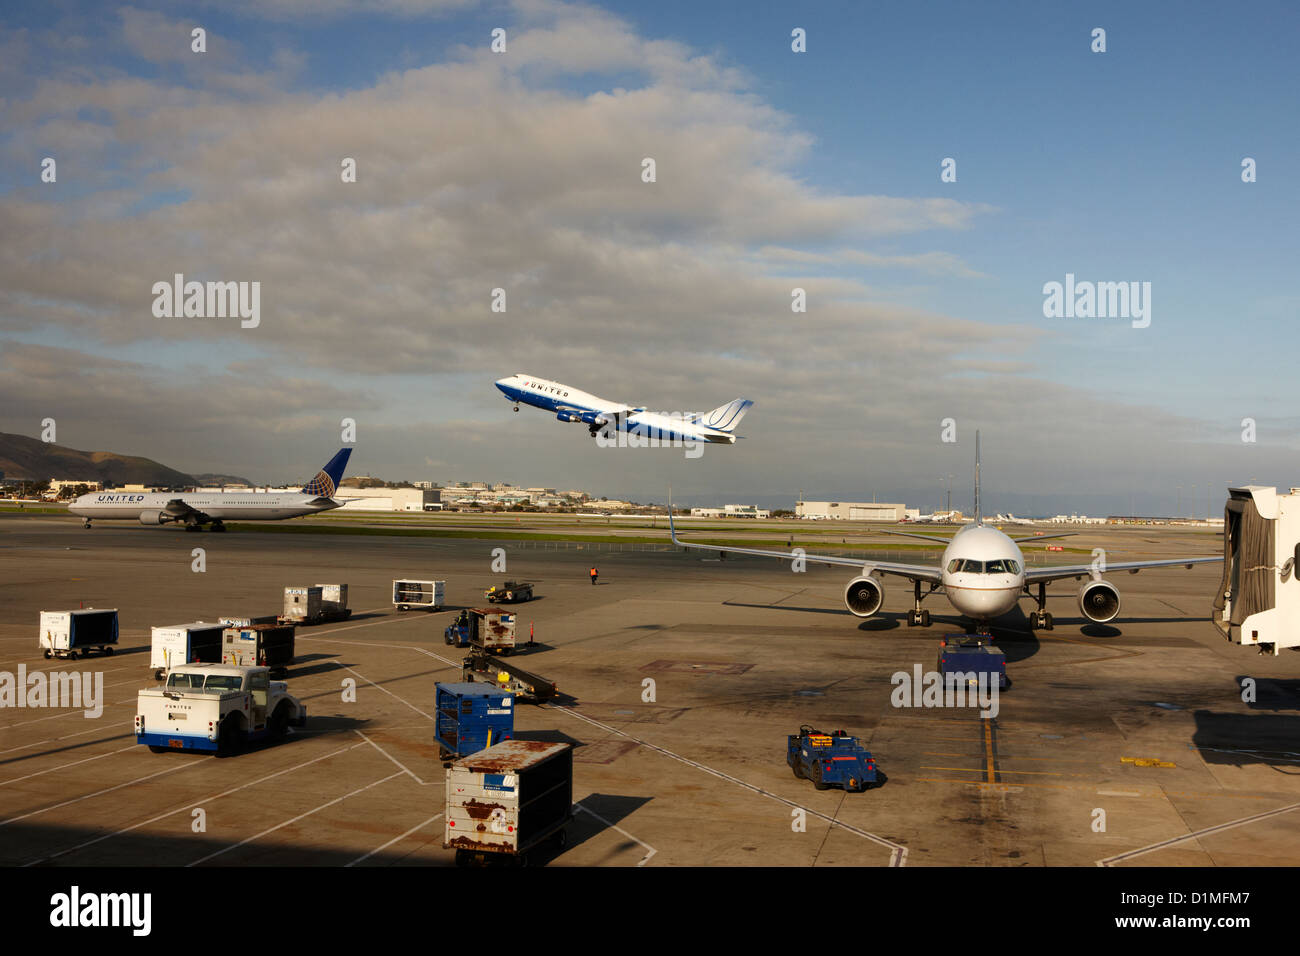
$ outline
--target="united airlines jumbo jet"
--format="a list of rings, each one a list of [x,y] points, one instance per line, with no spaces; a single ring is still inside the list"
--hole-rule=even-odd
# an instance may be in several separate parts
[[[149,526],[183,522],[187,531],[199,531],[204,524],[211,524],[211,531],[225,532],[224,520],[279,520],[322,512],[340,507],[344,503],[333,498],[342,478],[352,448],[343,448],[297,493],[138,493],[109,491],[84,495],[76,499],[68,508],[71,513],[84,518],[84,527],[90,528],[92,519],[111,520],[136,520]]]
[[[893,531],[885,533],[947,543],[938,567],[788,552],[697,544],[678,540],[670,513],[670,533],[674,543],[687,548],[772,557],[860,568],[860,574],[847,583],[843,599],[850,613],[865,618],[874,616],[884,603],[885,587],[879,575],[896,575],[912,581],[914,605],[908,616],[908,626],[930,626],[930,610],[921,608],[922,599],[941,589],[954,609],[975,623],[977,633],[987,633],[991,621],[1013,609],[1022,597],[1033,597],[1038,607],[1030,615],[1031,628],[1053,629],[1052,615],[1046,611],[1046,585],[1055,580],[1089,578],[1077,594],[1080,611],[1092,623],[1108,623],[1120,614],[1120,595],[1118,589],[1100,576],[1109,570],[1136,573],[1143,568],[1183,566],[1222,561],[1222,556],[1027,568],[1017,542],[1073,535],[1073,531],[1013,538],[984,523],[980,513],[979,478],[979,437],[976,433],[974,521],[960,528],[950,539]],[[1036,594],[1029,589],[1037,584]]]
[[[629,432],[665,441],[688,441],[734,444],[738,437],[733,432],[754,402],[740,398],[704,414],[664,414],[649,412],[643,407],[633,407],[606,400],[560,383],[533,377],[520,373],[494,383],[514,405],[516,413],[522,403],[555,413],[558,420],[587,425],[593,438],[610,429]]]

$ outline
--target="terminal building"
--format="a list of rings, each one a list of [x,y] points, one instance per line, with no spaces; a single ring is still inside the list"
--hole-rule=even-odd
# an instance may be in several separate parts
[[[863,521],[897,522],[907,518],[917,518],[920,513],[919,509],[911,509],[902,503],[802,501],[796,504],[796,516],[800,518]]]

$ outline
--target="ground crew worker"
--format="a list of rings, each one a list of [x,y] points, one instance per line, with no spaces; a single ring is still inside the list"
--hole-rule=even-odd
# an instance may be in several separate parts
[[[592,567],[590,570],[590,575],[591,583],[593,586],[597,583],[598,571],[596,567]]]

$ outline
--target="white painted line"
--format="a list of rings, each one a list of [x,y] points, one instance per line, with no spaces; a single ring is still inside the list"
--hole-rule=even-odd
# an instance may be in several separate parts
[[[373,747],[408,774],[418,783],[423,786],[434,785],[443,781],[425,782],[412,771],[372,740],[359,730],[353,730]]]
[[[107,788],[18,816],[0,820],[0,827],[34,816],[64,807],[136,784],[163,775],[199,766],[214,758],[209,756],[193,762],[189,762]]]
[[[364,746],[364,744],[354,744],[294,766],[280,770],[226,791],[189,802],[174,809],[132,825],[79,844],[27,863],[22,866],[33,866],[97,843],[129,832],[157,821],[200,805],[220,799],[247,788],[351,750]]]
[[[321,810],[342,802],[348,798],[403,775],[400,771],[376,781],[292,818],[253,836],[207,855],[186,865],[192,867],[242,846],[255,841],[286,826],[290,825]]]
[[[383,687],[367,678],[351,667],[342,663],[336,662],[338,666],[347,670],[377,689],[387,694],[428,719],[432,721],[434,718],[407,701]]]
[[[71,763],[28,774],[24,776],[0,781],[0,787],[42,775],[118,754],[135,749],[139,746],[135,744],[114,751],[105,753],[75,761]]]
[[[658,851],[632,835],[584,806],[579,801],[574,807],[587,813],[606,826],[616,831],[644,848],[649,852],[635,865],[642,868]]]
[[[382,851],[402,840],[443,816],[442,811],[375,849],[345,864],[344,868],[349,868]]]
[[[626,733],[619,729],[578,713],[570,708],[548,704],[539,706],[574,717],[606,731],[626,738],[646,748],[662,754],[680,762],[795,809],[801,810],[877,844],[889,848],[891,852],[889,867],[905,867],[908,851],[906,847],[869,832],[845,823],[813,809],[802,806],[772,792]]]
[[[1097,861],[1096,866],[1112,866],[1119,862],[1160,849],[1207,835],[1241,826],[1300,809],[1300,802],[1288,806],[1242,818],[1193,832],[1188,834]]]
[[[0,755],[60,741],[101,731],[101,727],[95,727],[78,733],[64,735],[6,749],[7,750],[0,750]],[[121,734],[120,737],[130,736],[130,734]]]
[[[84,719],[98,719],[96,718],[85,718],[83,708],[62,713],[20,722],[0,727],[0,732],[9,730],[17,727],[50,720],[67,718],[80,716]],[[104,704],[104,707],[122,706],[129,703],[133,704],[138,701],[138,696],[122,700]]]

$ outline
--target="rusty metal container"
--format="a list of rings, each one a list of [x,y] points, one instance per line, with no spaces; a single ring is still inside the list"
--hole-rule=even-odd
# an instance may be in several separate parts
[[[447,768],[444,848],[455,849],[458,865],[494,860],[523,862],[546,841],[553,840],[561,847],[565,844],[565,827],[572,816],[572,746],[566,743],[508,740],[459,760]]]

